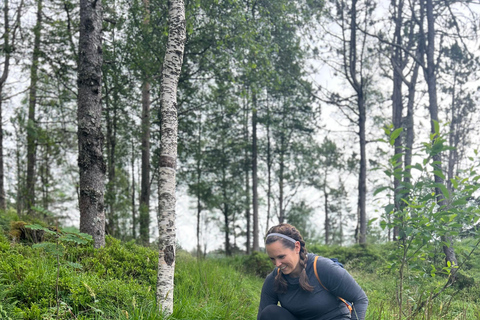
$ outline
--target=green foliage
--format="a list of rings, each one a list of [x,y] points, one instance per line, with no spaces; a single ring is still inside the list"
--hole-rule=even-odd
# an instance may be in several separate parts
[[[265,278],[271,271],[272,273],[273,266],[268,257],[267,254],[259,252],[253,252],[252,254],[245,256],[243,264],[244,265],[244,269],[247,274],[252,274],[257,276],[261,278]]]
[[[16,221],[18,220],[18,216],[15,210],[11,208],[9,208],[5,211],[0,210],[0,231],[6,232],[10,229],[10,225],[11,221]],[[1,236],[2,232],[0,232]]]
[[[336,258],[344,265],[347,270],[361,270],[366,272],[370,272],[375,274],[384,272],[386,269],[381,267],[385,264],[385,252],[389,252],[390,244],[386,244],[374,246],[368,245],[356,245],[344,247],[340,246],[335,246],[317,245],[313,244],[307,246],[308,251],[327,258]]]
[[[475,199],[475,193],[480,187],[477,182],[480,178],[477,172],[478,164],[472,161],[472,165],[450,181],[453,188],[449,188],[441,182],[445,179],[445,175],[441,169],[441,163],[433,159],[443,151],[449,149],[446,145],[444,136],[441,135],[439,124],[435,123],[435,133],[431,134],[429,142],[423,143],[422,154],[423,161],[415,164],[403,171],[398,165],[400,156],[393,156],[389,162],[389,167],[385,168],[386,175],[401,181],[399,195],[400,207],[396,209],[394,204],[390,203],[385,206],[384,220],[380,224],[382,228],[398,228],[399,239],[397,246],[392,247],[392,251],[386,256],[391,270],[398,274],[398,285],[400,308],[410,308],[414,314],[420,311],[431,299],[439,296],[450,284],[455,279],[452,275],[468,261],[479,244],[478,240],[459,260],[459,265],[453,265],[448,260],[446,266],[443,258],[438,258],[442,253],[442,249],[453,245],[445,241],[449,237],[458,235],[465,229],[477,224],[480,218],[480,210]],[[458,288],[472,285],[473,278],[465,275],[458,275]],[[398,137],[397,131],[391,132],[386,129],[390,144]],[[415,176],[410,175],[410,169],[416,169]],[[392,189],[383,187],[377,193]],[[471,231],[470,235],[478,236],[477,231]],[[405,181],[406,176],[411,179]],[[413,301],[414,305],[408,305]]]

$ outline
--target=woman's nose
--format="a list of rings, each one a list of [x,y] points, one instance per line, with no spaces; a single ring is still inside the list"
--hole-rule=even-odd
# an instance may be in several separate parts
[[[277,260],[276,259],[275,265],[278,267],[281,265],[281,261]]]

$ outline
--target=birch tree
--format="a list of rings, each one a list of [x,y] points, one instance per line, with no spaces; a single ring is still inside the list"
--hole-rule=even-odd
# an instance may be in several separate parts
[[[78,161],[80,178],[79,195],[80,221],[80,231],[93,236],[95,249],[105,246],[104,182],[106,169],[103,154],[103,134],[101,129],[102,111],[101,101],[102,73],[102,27],[103,9],[101,1],[93,0],[80,0],[80,27],[78,73],[78,108],[77,112],[78,128],[78,146],[79,150]]]
[[[161,151],[159,162],[159,172],[158,195],[159,201],[158,216],[159,238],[159,254],[157,288],[157,300],[160,310],[168,314],[172,314],[173,308],[174,276],[175,262],[175,211],[176,199],[175,193],[176,181],[177,141],[178,120],[177,115],[177,88],[182,66],[184,49],[186,37],[185,9],[183,0],[170,0],[169,5],[169,20],[168,24],[169,32],[164,59],[161,83],[160,99],[161,103],[160,118],[161,139],[160,143]]]

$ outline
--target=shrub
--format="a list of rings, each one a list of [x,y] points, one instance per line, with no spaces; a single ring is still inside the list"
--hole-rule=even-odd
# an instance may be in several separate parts
[[[347,247],[320,245],[311,245],[306,249],[310,252],[329,258],[336,258],[344,265],[347,270],[354,269],[363,270],[367,272],[375,272],[379,270],[379,266],[385,265],[385,257],[379,249],[380,245],[372,246],[366,245],[355,245]]]
[[[245,256],[243,263],[245,272],[249,274],[255,275],[264,278],[270,273],[271,273],[273,268],[272,264],[269,260],[267,254],[259,252],[253,252],[251,255]]]

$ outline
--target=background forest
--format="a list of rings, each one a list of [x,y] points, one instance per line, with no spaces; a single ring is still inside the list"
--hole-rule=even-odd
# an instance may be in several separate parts
[[[477,247],[479,211],[478,184],[478,122],[479,74],[478,41],[480,5],[474,1],[395,0],[389,1],[297,0],[185,0],[186,38],[178,89],[176,111],[178,116],[177,215],[178,242],[200,257],[208,253],[232,256],[245,253],[240,264],[252,264],[261,269],[263,236],[268,227],[283,221],[296,225],[312,246],[357,244],[366,251],[369,244],[380,244],[374,260],[390,253],[380,264],[394,273],[398,316],[416,316],[458,280],[465,287],[475,282],[477,275],[465,273]],[[105,227],[109,245],[122,251],[115,238],[128,243],[126,248],[154,245],[161,229],[162,183],[162,120],[162,73],[169,34],[168,2],[155,0],[104,0],[101,18],[101,42],[96,50],[100,58],[97,83],[102,102],[95,140],[82,141],[84,125],[81,86],[86,84],[81,66],[84,59],[82,32],[94,30],[80,20],[81,4],[67,0],[2,0],[0,26],[0,201],[2,224],[13,242],[23,240],[16,231],[26,229],[17,222],[26,221],[36,228],[56,227],[56,237],[84,245],[80,238],[58,228],[78,227],[82,216],[82,173],[85,167],[84,145],[98,145],[96,157],[105,159],[99,166],[103,178],[97,196],[104,201]],[[67,260],[71,263],[95,253],[76,250]],[[8,252],[7,239],[2,239],[2,252]]]

